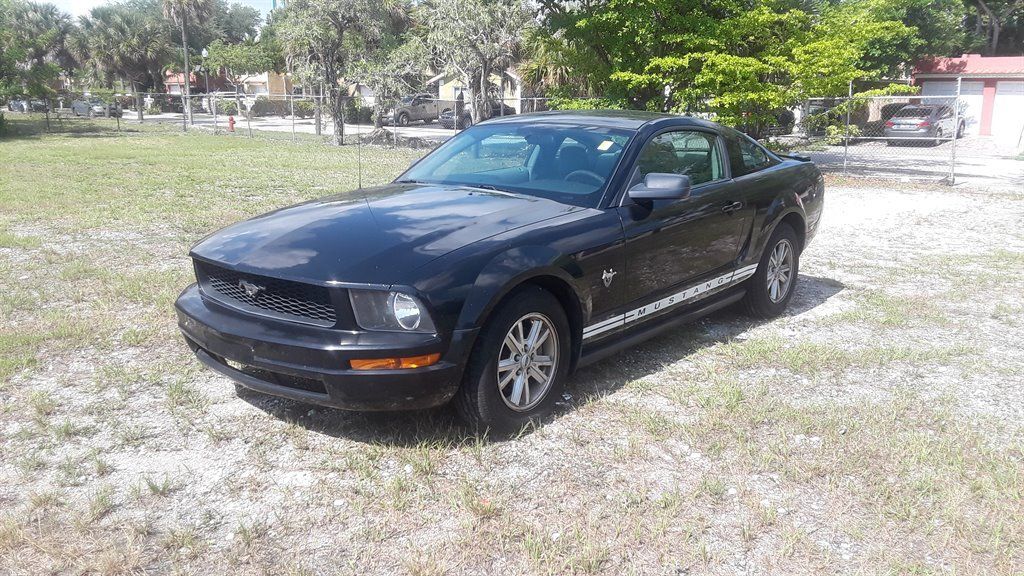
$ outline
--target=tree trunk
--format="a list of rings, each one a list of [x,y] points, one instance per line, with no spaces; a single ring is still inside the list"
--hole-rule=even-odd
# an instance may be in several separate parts
[[[327,96],[329,108],[329,113],[334,124],[332,140],[332,144],[339,146],[344,143],[344,121],[342,110],[341,91],[337,79],[336,69],[333,68],[333,64],[328,64],[325,68],[325,80],[328,85],[327,90]]]
[[[182,45],[184,61],[184,74],[183,83],[184,89],[183,108],[187,124],[192,125],[192,117],[190,95],[190,66],[188,50],[187,19],[187,12],[183,11],[181,15],[181,29]]]
[[[137,112],[137,119],[140,124],[143,123],[144,117],[144,113],[143,109],[144,103],[143,96],[141,92],[141,88],[136,81],[132,81]]]
[[[998,48],[998,44],[1001,31],[1001,25],[997,19],[993,18],[992,21],[992,32],[988,51],[989,55],[996,55]]]

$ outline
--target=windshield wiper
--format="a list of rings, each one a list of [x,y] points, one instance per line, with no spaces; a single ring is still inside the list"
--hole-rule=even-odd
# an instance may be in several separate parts
[[[468,187],[488,190],[501,192],[506,193],[513,193],[508,190],[497,187],[493,185],[487,184],[462,184]]]
[[[398,183],[402,183],[425,184],[431,184],[431,182],[424,181],[420,180],[410,179],[400,179],[393,182]]]

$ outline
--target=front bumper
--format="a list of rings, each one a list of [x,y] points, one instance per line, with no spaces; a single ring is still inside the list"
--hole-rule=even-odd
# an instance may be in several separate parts
[[[456,330],[449,341],[433,335],[380,332],[359,332],[309,326],[248,314],[205,299],[194,283],[181,294],[175,304],[179,326],[188,344],[201,362],[218,372],[255,391],[319,405],[352,410],[398,410],[425,408],[446,403],[457,391],[477,330]],[[349,359],[404,357],[441,352],[441,361],[428,367],[398,370],[357,371],[350,368]]]

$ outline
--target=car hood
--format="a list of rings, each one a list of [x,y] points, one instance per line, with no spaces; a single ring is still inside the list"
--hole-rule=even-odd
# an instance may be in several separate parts
[[[432,260],[464,246],[511,230],[580,209],[573,206],[534,197],[456,186],[397,183],[347,194],[332,196],[282,209],[235,224],[210,235],[193,247],[191,256],[251,273],[316,283],[347,282],[391,285],[413,282],[410,273]]]

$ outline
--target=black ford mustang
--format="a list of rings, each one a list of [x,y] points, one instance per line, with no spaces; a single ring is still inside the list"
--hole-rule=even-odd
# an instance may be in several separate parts
[[[358,410],[419,408],[454,401],[461,415],[473,425],[511,430],[552,408],[572,370],[675,325],[736,303],[759,318],[780,315],[793,294],[801,252],[816,230],[822,211],[824,182],[816,166],[804,159],[779,157],[733,129],[691,118],[643,113],[534,113],[487,121],[453,137],[388,185],[300,204],[235,224],[202,240],[191,252],[198,281],[183,292],[176,304],[180,328],[197,357],[208,366],[253,390],[316,404]]]

